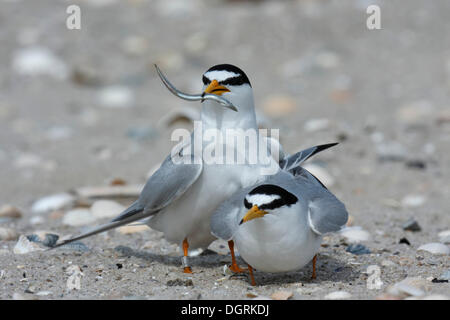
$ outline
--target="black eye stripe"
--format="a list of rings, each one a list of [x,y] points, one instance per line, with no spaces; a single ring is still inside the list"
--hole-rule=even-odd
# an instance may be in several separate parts
[[[251,204],[246,200],[248,199],[244,199],[244,205],[247,209],[251,209],[252,208],[252,204]]]
[[[205,76],[203,74],[202,80],[204,85],[209,85],[211,82],[211,80],[210,80]]]

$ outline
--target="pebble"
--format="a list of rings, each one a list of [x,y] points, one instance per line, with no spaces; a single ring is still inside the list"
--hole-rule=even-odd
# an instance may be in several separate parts
[[[368,254],[372,253],[371,252],[368,248],[361,244],[352,244],[347,247],[346,251],[356,255]]]
[[[94,217],[89,209],[81,208],[77,208],[79,209],[74,209],[67,212],[64,216],[62,220],[63,225],[73,226],[75,227],[82,226],[94,223],[96,219],[96,217]]]
[[[401,201],[402,205],[405,207],[418,207],[422,205],[426,202],[426,198],[424,196],[418,195],[406,195]]]
[[[419,297],[425,295],[425,291],[429,288],[429,284],[426,280],[419,277],[409,277],[387,288],[387,293],[400,298],[405,298],[409,296]]]
[[[101,106],[108,108],[128,108],[133,106],[134,102],[134,94],[132,90],[127,87],[121,86],[110,86],[104,88],[99,91],[98,96],[98,101]]]
[[[384,161],[404,161],[406,158],[408,153],[405,147],[399,143],[394,141],[390,141],[392,142],[384,142],[376,144],[375,149],[376,152],[379,160]]]
[[[37,244],[29,240],[26,236],[22,235],[20,235],[19,239],[14,248],[13,251],[16,254],[25,254],[31,252],[38,251],[42,251],[43,249]]]
[[[271,299],[276,300],[287,300],[293,296],[293,292],[291,291],[280,290],[273,293],[270,297]]]
[[[340,234],[345,237],[348,242],[353,243],[357,243],[361,242],[368,241],[371,239],[370,233],[363,229],[359,226],[356,226],[352,227],[346,227],[340,231]]]
[[[348,299],[352,297],[353,296],[349,293],[345,291],[335,291],[326,295],[324,298],[330,300],[335,300]]]
[[[450,281],[450,269],[448,269],[442,273],[438,278],[440,280],[446,280]]]
[[[416,232],[421,231],[421,228],[417,221],[413,218],[411,218],[403,224],[403,230]]]
[[[122,234],[129,234],[138,233],[150,230],[150,228],[146,225],[128,225],[126,226],[125,226],[117,228],[117,231],[121,233]]]
[[[94,217],[99,219],[106,218],[111,218],[115,217],[125,210],[126,208],[120,204],[114,201],[110,200],[99,200],[94,202],[90,209],[92,214]]]
[[[397,110],[396,115],[397,119],[401,122],[407,125],[411,125],[423,123],[425,121],[430,120],[433,113],[434,109],[430,101],[424,100],[415,101],[407,105],[401,107]]]
[[[442,243],[446,244],[450,244],[450,230],[445,230],[447,231],[443,231],[439,233],[438,232],[439,241]]]
[[[425,244],[419,247],[417,250],[420,251],[420,250],[429,252],[433,254],[444,255],[448,255],[450,254],[450,250],[449,246],[446,245],[441,243],[427,243],[429,244]]]
[[[302,167],[309,171],[312,174],[323,183],[326,187],[330,187],[334,185],[335,184],[335,180],[327,170],[321,166],[318,165],[310,162],[305,164],[306,165],[302,165]]]
[[[38,46],[31,46],[33,47],[24,48],[14,53],[12,65],[15,72],[19,74],[27,76],[48,75],[60,80],[66,79],[68,75],[68,69],[65,63],[47,48]]]
[[[97,86],[101,84],[102,80],[100,74],[96,69],[91,66],[87,65],[78,65],[73,68],[71,76],[71,79],[75,84],[91,87]]]
[[[122,48],[125,53],[131,56],[140,56],[145,54],[149,47],[149,42],[144,38],[140,36],[134,35],[133,35],[124,39],[122,43]]]
[[[7,241],[17,240],[19,236],[19,234],[15,230],[10,228],[0,227],[0,240]]]
[[[37,225],[42,224],[46,221],[45,220],[42,216],[34,216],[30,218],[30,224],[33,225]]]
[[[167,286],[193,286],[194,284],[192,280],[193,279],[182,279],[178,278],[173,280],[168,280],[166,283]]]
[[[70,194],[66,193],[57,194],[45,197],[38,200],[32,205],[31,211],[36,214],[40,214],[45,213],[52,211],[64,209],[72,206],[75,201],[75,197]]]
[[[47,247],[52,247],[55,245],[59,238],[59,236],[55,234],[43,232],[37,232],[37,234],[33,234],[29,235],[26,236],[28,240],[35,243],[42,244]]]
[[[297,107],[297,103],[295,99],[289,96],[281,95],[275,95],[267,97],[263,103],[263,110],[266,115],[277,118],[289,115],[295,111]]]
[[[317,119],[312,119],[307,121],[304,125],[304,130],[308,132],[315,132],[328,129],[330,125],[330,120],[325,118],[319,118]]]
[[[52,141],[60,141],[68,139],[73,135],[73,129],[69,127],[65,126],[53,126],[47,130],[46,135],[47,139],[51,140]]]
[[[381,263],[382,266],[385,267],[391,267],[396,266],[396,263],[392,262],[394,261],[388,260],[383,260]]]
[[[405,244],[410,245],[410,243],[408,239],[404,237],[399,240],[399,244]]]
[[[11,205],[3,205],[0,209],[0,218],[12,218],[17,219],[22,217],[22,212],[17,208]]]

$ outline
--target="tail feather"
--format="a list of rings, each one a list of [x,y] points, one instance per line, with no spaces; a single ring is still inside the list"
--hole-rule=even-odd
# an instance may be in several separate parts
[[[117,218],[108,223],[95,228],[92,230],[70,239],[61,242],[57,244],[53,247],[48,250],[50,250],[70,243],[75,241],[80,240],[99,233],[131,223],[148,217],[158,212],[156,211],[148,212],[144,212],[143,208],[137,208],[133,207],[136,203],[131,206],[123,213]],[[121,217],[121,219],[118,218]]]

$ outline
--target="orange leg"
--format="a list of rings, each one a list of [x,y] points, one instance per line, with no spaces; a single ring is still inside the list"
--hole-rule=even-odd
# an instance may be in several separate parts
[[[183,241],[183,252],[184,254],[182,262],[183,262],[184,269],[184,273],[192,273],[192,270],[189,265],[188,267],[187,261],[188,257],[188,251],[189,245],[187,239],[186,237]]]
[[[311,279],[316,279],[316,267],[317,255],[315,255],[312,261],[313,263],[313,270],[312,274]]]
[[[235,255],[234,252],[234,242],[233,240],[229,240],[228,243],[231,255],[232,261],[232,263],[230,267],[229,267],[232,272],[238,273],[245,272],[246,270],[239,267],[236,261]]]
[[[256,284],[253,273],[253,268],[249,265],[248,264],[248,269],[251,281],[251,285],[254,286],[256,286]]]

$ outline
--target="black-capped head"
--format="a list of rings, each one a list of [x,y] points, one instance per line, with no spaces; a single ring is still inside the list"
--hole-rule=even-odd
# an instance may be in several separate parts
[[[238,86],[242,85],[247,84],[251,87],[250,81],[245,73],[239,68],[233,65],[229,64],[220,64],[212,67],[207,70],[203,75],[203,84],[207,86],[215,79],[220,85],[225,86]]]
[[[285,206],[290,206],[298,202],[298,198],[297,197],[283,188],[279,186],[271,184],[265,184],[257,187],[250,191],[246,196],[244,200],[244,204],[247,209],[251,209],[255,204],[261,210],[271,210],[279,208]]]

